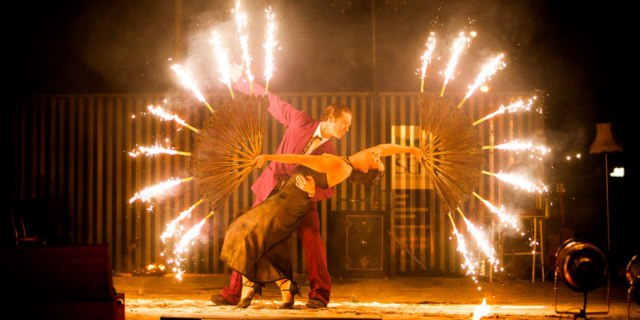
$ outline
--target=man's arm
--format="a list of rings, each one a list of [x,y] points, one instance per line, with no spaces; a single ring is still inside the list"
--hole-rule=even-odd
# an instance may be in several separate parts
[[[269,92],[267,95],[269,100],[269,107],[268,111],[282,124],[286,127],[289,127],[291,123],[302,120],[305,121],[309,121],[313,119],[303,111],[295,108],[290,104],[282,100],[276,95]],[[245,76],[242,76],[235,84],[234,88],[242,93],[247,95],[251,94],[251,86],[248,80]],[[265,89],[260,85],[255,82],[253,82],[254,95],[265,95]]]

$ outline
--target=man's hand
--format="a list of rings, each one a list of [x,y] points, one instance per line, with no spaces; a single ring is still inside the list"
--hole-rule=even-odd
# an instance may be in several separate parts
[[[267,160],[265,155],[259,155],[250,163],[258,168],[262,168],[262,167]]]
[[[314,197],[313,196],[315,192],[315,182],[313,178],[311,176],[307,176],[306,178],[301,175],[296,175],[296,186],[302,190],[308,193],[310,197]]]

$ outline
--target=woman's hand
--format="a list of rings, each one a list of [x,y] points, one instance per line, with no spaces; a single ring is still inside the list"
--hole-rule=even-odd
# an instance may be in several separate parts
[[[310,176],[307,176],[306,178],[301,175],[296,175],[296,186],[310,195],[312,198],[315,192],[315,183],[314,179]]]
[[[410,151],[416,159],[420,161],[420,163],[424,162],[426,160],[426,156],[421,149],[420,149],[416,147],[412,147],[411,151]]]
[[[259,155],[250,163],[253,165],[257,166],[258,168],[262,168],[262,167],[267,160],[265,155]]]

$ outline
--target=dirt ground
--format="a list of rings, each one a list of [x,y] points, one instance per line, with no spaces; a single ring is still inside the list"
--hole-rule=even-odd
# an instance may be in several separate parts
[[[237,309],[232,306],[215,306],[208,299],[209,295],[218,293],[229,282],[230,274],[185,274],[181,282],[172,275],[156,276],[133,276],[126,274],[115,274],[113,280],[116,291],[125,294],[126,320],[175,319],[262,319],[266,318],[281,319],[315,318],[346,319],[470,319],[485,297],[491,311],[482,319],[528,319],[571,318],[571,314],[562,315],[556,312],[554,287],[557,287],[557,311],[577,312],[583,308],[583,295],[573,291],[560,282],[556,285],[551,281],[509,280],[474,283],[471,278],[399,277],[386,279],[358,278],[332,278],[332,300],[326,309],[310,309],[305,306],[309,289],[306,275],[299,275],[294,280],[300,284],[303,297],[296,296],[295,310],[276,310],[281,298],[279,289],[272,282],[263,289],[263,297],[256,297],[248,309]],[[607,305],[607,285],[605,284],[588,294],[587,307],[587,319],[627,319],[627,284],[610,284],[610,301]],[[631,319],[640,319],[640,307],[632,299],[630,309]],[[589,314],[597,312],[607,312],[606,314]]]

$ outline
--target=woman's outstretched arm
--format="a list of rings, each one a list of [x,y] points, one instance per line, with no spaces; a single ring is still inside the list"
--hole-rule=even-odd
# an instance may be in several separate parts
[[[391,144],[381,144],[377,146],[368,149],[375,151],[373,152],[377,152],[381,157],[404,153],[409,153],[413,154],[416,159],[424,160],[426,157],[420,149],[416,147],[405,146],[389,143]]]
[[[289,163],[300,164],[318,172],[335,174],[338,171],[344,170],[344,162],[337,157],[333,156],[300,155],[292,154],[267,154],[258,156],[251,162],[259,168],[263,166],[266,161],[275,161],[283,163]]]

